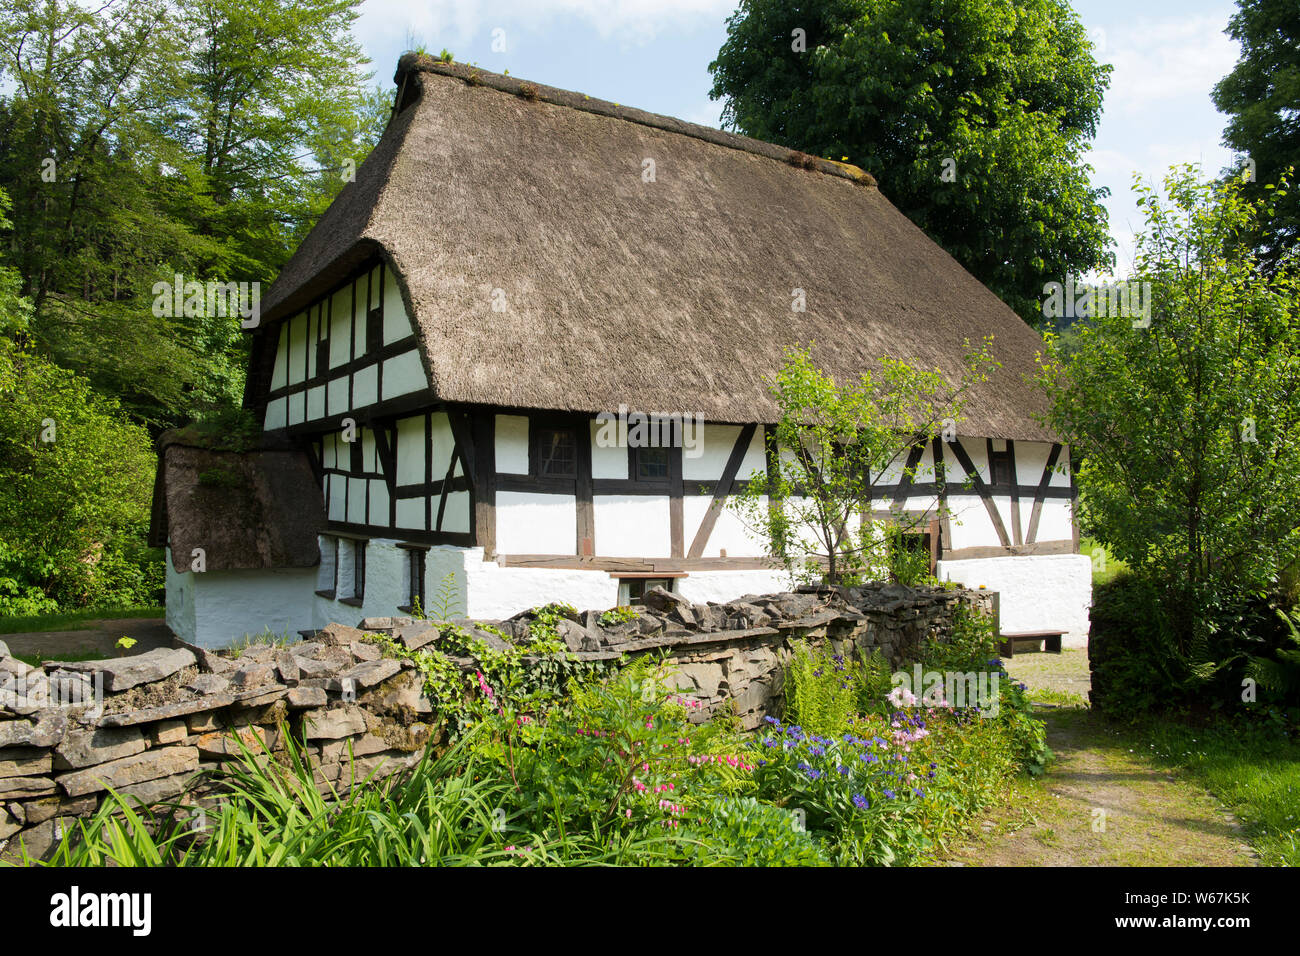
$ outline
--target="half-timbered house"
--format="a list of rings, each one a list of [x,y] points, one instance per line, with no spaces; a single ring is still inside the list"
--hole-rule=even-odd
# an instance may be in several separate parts
[[[789,583],[725,502],[730,491],[765,467],[776,408],[766,388],[787,346],[812,344],[816,363],[847,379],[889,355],[957,376],[965,343],[991,335],[999,368],[971,395],[956,437],[917,445],[908,460],[918,473],[880,487],[880,512],[916,512],[938,576],[1000,591],[1003,630],[1059,629],[1074,643],[1086,636],[1091,562],[1079,554],[1070,455],[1036,419],[1044,400],[1028,380],[1040,342],[1033,330],[893,207],[861,170],[719,131],[463,66],[407,55],[398,67],[398,101],[383,137],[271,286],[254,333],[245,404],[266,429],[266,450],[200,454],[180,441],[163,449],[155,505],[155,540],[168,546],[168,620],[183,638],[210,645],[265,628],[296,631],[429,605],[438,583],[453,573],[458,611],[492,619],[552,600],[596,608],[632,601],[658,583],[699,602],[779,589]],[[668,447],[609,439],[608,416],[623,410],[679,421]],[[240,480],[213,480],[214,467]]]

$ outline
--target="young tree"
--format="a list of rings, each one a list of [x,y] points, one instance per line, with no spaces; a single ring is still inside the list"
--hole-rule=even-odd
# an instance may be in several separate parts
[[[1153,306],[1149,324],[1119,315],[1097,316],[1079,332],[1075,354],[1062,362],[1058,341],[1049,334],[1039,378],[1053,400],[1050,424],[1081,461],[1081,526],[1141,576],[1157,585],[1173,632],[1173,646],[1191,667],[1214,656],[1205,651],[1225,617],[1245,599],[1269,590],[1300,551],[1300,266],[1266,271],[1247,243],[1271,202],[1247,198],[1242,181],[1206,182],[1194,167],[1180,167],[1165,177],[1166,199],[1146,184],[1138,187],[1147,225],[1138,237],[1135,282],[1149,282]],[[1264,196],[1281,195],[1285,190],[1269,186]]]
[[[1300,33],[1300,5],[1291,0],[1238,0],[1238,12],[1232,17],[1226,32],[1243,46],[1241,58],[1231,73],[1213,88],[1214,105],[1229,117],[1223,143],[1250,161],[1254,181],[1245,194],[1254,200],[1264,196],[1263,182],[1277,181],[1291,167],[1300,168]],[[1259,229],[1257,236],[1262,261],[1271,268],[1284,254],[1293,253],[1300,241],[1300,194],[1276,198],[1276,215]]]
[[[918,467],[906,465],[909,450],[942,434],[955,435],[967,392],[997,366],[986,343],[968,350],[959,382],[951,384],[940,373],[917,369],[899,360],[883,357],[879,373],[864,372],[857,381],[841,385],[812,363],[809,349],[788,349],[786,363],[769,387],[781,413],[769,439],[769,470],[753,474],[742,490],[730,496],[729,505],[796,578],[822,578],[829,584],[852,583],[880,570],[882,554],[898,532],[918,520],[902,514],[886,525],[869,519],[871,501],[884,481],[914,480]]]
[[[1085,28],[1064,0],[744,0],[728,22],[728,37],[711,67],[714,99],[726,97],[724,120],[730,127],[751,136],[858,165],[877,177],[882,193],[1033,326],[1043,321],[1037,304],[1044,284],[1109,264],[1105,191],[1089,185],[1090,168],[1079,159],[1095,133],[1111,67],[1097,65]]]

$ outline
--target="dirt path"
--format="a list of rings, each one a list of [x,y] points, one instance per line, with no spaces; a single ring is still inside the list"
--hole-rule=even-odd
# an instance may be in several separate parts
[[[1258,863],[1241,824],[1201,787],[1155,765],[1125,737],[1083,706],[1065,706],[1043,712],[1055,760],[1043,779],[1017,782],[1009,803],[986,814],[973,836],[938,860],[939,864],[978,866],[1249,866]],[[1078,651],[1061,655],[1035,655],[1015,658],[1007,664],[1010,673],[1033,688],[1086,699],[1086,658]]]
[[[137,654],[159,647],[171,647],[172,633],[162,618],[127,618],[85,621],[85,628],[73,630],[17,633],[0,635],[0,640],[6,644],[12,653],[27,656],[36,655],[53,660],[85,658],[89,655],[100,657],[111,657],[120,654],[115,645],[120,637],[129,636],[138,642],[131,648],[130,654]]]

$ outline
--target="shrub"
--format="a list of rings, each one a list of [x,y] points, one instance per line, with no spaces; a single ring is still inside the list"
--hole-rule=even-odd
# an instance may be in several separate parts
[[[949,633],[929,640],[920,650],[921,661],[925,667],[943,671],[953,671],[986,670],[990,661],[998,656],[999,640],[993,617],[968,606],[959,604],[954,610],[952,627]]]
[[[829,862],[824,850],[790,812],[750,797],[727,797],[709,801],[702,808],[702,817],[708,821],[707,831],[702,829],[699,842],[684,854],[684,863],[732,866],[828,866]]]
[[[878,710],[892,684],[888,662],[877,648],[864,658],[852,648],[843,655],[826,646],[812,647],[805,640],[792,643],[792,658],[785,671],[786,717],[814,734],[838,735],[847,731],[851,715]]]
[[[1088,649],[1091,673],[1090,701],[1093,707],[1109,716],[1132,719],[1146,712],[1169,706],[1185,677],[1175,671],[1176,653],[1173,640],[1155,588],[1133,575],[1123,575],[1094,589]]]
[[[148,432],[128,420],[117,404],[98,395],[84,379],[0,338],[0,449],[0,578],[9,579],[5,613],[12,614],[41,603],[37,593],[65,608],[152,603],[154,589],[162,582],[159,552],[138,546],[148,522],[155,461]]]
[[[738,790],[748,766],[738,753],[741,744],[725,723],[692,724],[688,717],[694,704],[679,697],[668,684],[664,664],[645,656],[603,682],[571,683],[571,701],[537,718],[506,706],[483,713],[484,734],[478,738],[476,749],[502,767],[514,785],[510,803],[537,833],[547,834],[559,820],[566,827],[596,833],[647,826],[676,830],[699,815],[700,808],[710,797]]]

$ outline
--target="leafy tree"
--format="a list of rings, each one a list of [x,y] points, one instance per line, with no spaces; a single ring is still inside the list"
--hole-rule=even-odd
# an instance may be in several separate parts
[[[714,76],[712,98],[725,98],[724,123],[742,133],[862,167],[877,177],[883,194],[1031,324],[1040,323],[1039,301],[1044,283],[1109,264],[1107,221],[1101,202],[1108,192],[1089,186],[1090,167],[1077,160],[1096,132],[1111,67],[1096,64],[1084,27],[1064,0],[744,0],[728,22],[728,37],[710,68]]]
[[[69,607],[147,603],[162,570],[158,555],[145,552],[138,544],[147,525],[155,461],[148,432],[128,420],[114,403],[99,396],[82,378],[4,340],[0,340],[0,434],[0,574],[0,614],[29,612],[33,598],[45,598],[38,610],[48,610],[51,603]]]
[[[969,388],[984,380],[994,365],[987,342],[967,350],[963,374],[955,386],[938,373],[914,368],[901,361],[882,357],[880,373],[864,372],[856,382],[841,385],[812,363],[809,349],[787,349],[787,361],[769,388],[782,413],[770,438],[769,460],[775,463],[765,472],[755,472],[745,486],[729,498],[729,504],[796,578],[823,577],[830,584],[852,583],[879,570],[899,532],[917,521],[902,514],[888,524],[865,519],[875,488],[901,479],[914,480],[918,468],[905,465],[910,448],[957,427]]]
[[[1291,167],[1300,168],[1300,31],[1300,6],[1291,0],[1238,0],[1238,12],[1232,17],[1226,32],[1242,45],[1242,56],[1233,71],[1216,85],[1212,95],[1217,109],[1230,116],[1223,143],[1253,162],[1255,182],[1246,190],[1246,195],[1257,200],[1265,194],[1263,182],[1276,181]],[[1300,196],[1293,194],[1277,198],[1276,216],[1259,226],[1256,237],[1264,263],[1271,267],[1288,252],[1293,253],[1300,239]]]
[[[306,231],[342,187],[349,172],[365,158],[388,117],[365,87],[371,75],[361,69],[368,62],[350,31],[359,14],[360,0],[186,0],[180,7],[178,28],[192,39],[181,68],[180,117],[175,125],[206,182],[213,204],[203,228],[223,239],[234,258],[231,266],[240,277],[270,281]]]
[[[156,281],[223,270],[226,259],[219,244],[197,231],[206,207],[196,169],[156,120],[168,111],[177,84],[175,25],[165,4],[142,0],[119,0],[93,10],[69,3],[17,0],[0,14],[0,74],[12,85],[8,96],[0,95],[0,181],[13,195],[15,228],[10,254],[34,307],[29,343],[58,363],[86,375],[99,391],[119,398],[134,415],[161,425],[186,415],[206,396],[220,402],[220,376],[212,374],[230,343],[173,317],[151,315],[151,289]]]
[[[29,301],[21,295],[21,277],[16,270],[0,265],[0,338],[21,336],[25,332],[30,321],[31,306]],[[12,226],[6,215],[11,206],[11,202],[7,193],[0,187],[0,232],[7,232]]]
[[[1295,263],[1270,272],[1244,242],[1267,212],[1268,200],[1252,200],[1239,179],[1206,183],[1194,167],[1179,167],[1164,179],[1165,198],[1147,184],[1137,187],[1147,223],[1138,238],[1135,281],[1151,283],[1152,316],[1148,327],[1120,315],[1099,315],[1079,330],[1074,355],[1062,362],[1058,340],[1049,334],[1039,377],[1052,399],[1050,424],[1081,460],[1081,526],[1157,590],[1184,674],[1206,678],[1223,659],[1213,648],[1243,600],[1275,588],[1283,571],[1300,552],[1300,267]],[[1266,197],[1284,192],[1269,186]]]
[[[360,163],[379,133],[380,97],[363,89],[362,56],[350,34],[356,0],[262,0],[251,5],[215,0],[111,0],[95,8],[52,0],[14,0],[0,11],[0,183],[14,198],[15,235],[10,254],[34,307],[29,342],[43,354],[87,376],[99,391],[118,398],[133,415],[158,427],[240,402],[246,346],[237,320],[222,314],[154,315],[154,284],[178,275],[199,280],[270,282],[306,230],[344,184],[344,158]]]

